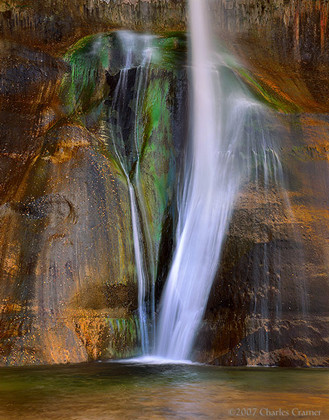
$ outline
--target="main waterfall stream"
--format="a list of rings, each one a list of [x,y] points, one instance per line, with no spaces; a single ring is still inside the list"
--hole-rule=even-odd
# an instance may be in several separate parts
[[[158,326],[156,346],[156,354],[161,357],[177,360],[188,359],[191,355],[193,344],[205,311],[209,295],[219,264],[220,256],[229,225],[237,194],[242,181],[254,176],[258,183],[260,176],[265,187],[270,178],[276,183],[282,180],[281,165],[266,126],[266,113],[262,106],[252,99],[242,84],[234,77],[229,69],[232,64],[232,58],[226,55],[224,51],[214,43],[208,9],[208,3],[202,0],[190,0],[192,106],[191,123],[192,130],[190,147],[188,151],[182,191],[178,204],[179,217],[176,235],[177,244],[168,278],[162,296]]]
[[[212,45],[207,14],[207,3],[199,0],[190,0],[192,66],[192,110],[192,142],[186,170],[183,191],[179,204],[179,218],[176,236],[177,246],[172,265],[162,298],[156,349],[158,355],[174,359],[187,359],[190,355],[196,332],[202,318],[216,271],[220,254],[241,176],[241,171],[236,163],[236,151],[240,144],[241,130],[248,104],[247,99],[234,98],[225,120],[230,124],[225,124],[223,116],[224,104],[220,78],[221,56],[214,56],[214,49]]]

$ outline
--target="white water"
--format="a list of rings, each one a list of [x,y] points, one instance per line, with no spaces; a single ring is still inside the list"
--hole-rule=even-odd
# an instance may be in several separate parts
[[[226,125],[222,119],[224,113],[220,79],[221,63],[216,61],[209,31],[207,4],[204,0],[190,0],[190,15],[192,59],[193,108],[192,123],[192,147],[188,170],[185,176],[183,195],[180,202],[178,226],[176,236],[177,246],[162,298],[155,354],[172,359],[189,359],[197,331],[203,316],[212,284],[217,270],[220,255],[234,203],[234,199],[240,182],[241,172],[236,164],[235,152],[240,140],[244,116],[243,109],[247,102],[234,101],[226,117],[230,121]],[[230,128],[230,138],[227,138],[227,125]]]
[[[116,364],[117,362],[125,364],[154,365],[169,365],[167,364],[173,365],[171,364],[180,365],[202,365],[199,363],[193,362],[190,360],[185,360],[171,359],[154,356],[150,355],[152,356],[145,356],[137,357],[129,359],[125,359],[115,360]]]
[[[191,355],[193,345],[205,311],[211,289],[219,264],[222,249],[229,225],[236,198],[242,183],[254,177],[257,184],[260,176],[265,190],[270,179],[275,184],[281,181],[282,175],[281,165],[266,126],[266,113],[261,105],[251,98],[240,82],[233,76],[227,61],[232,65],[232,58],[212,44],[214,38],[209,30],[211,26],[207,1],[201,0],[190,0],[190,26],[191,32],[193,109],[191,117],[192,123],[192,142],[185,175],[183,193],[179,202],[179,218],[176,236],[176,248],[168,278],[162,295],[155,355],[171,359],[188,359]]]

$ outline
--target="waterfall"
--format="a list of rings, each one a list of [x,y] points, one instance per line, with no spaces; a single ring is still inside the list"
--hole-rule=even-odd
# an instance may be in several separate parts
[[[121,30],[117,35],[122,55],[122,64],[109,111],[108,124],[104,138],[110,138],[111,143],[110,147],[120,166],[128,184],[130,204],[135,262],[136,273],[138,285],[138,314],[140,330],[141,354],[148,354],[150,350],[150,343],[149,334],[154,335],[154,282],[152,269],[154,265],[153,259],[152,243],[146,218],[144,198],[140,187],[140,158],[142,143],[139,132],[140,116],[139,110],[142,109],[147,83],[152,54],[152,42],[154,37]]]
[[[209,29],[207,3],[202,0],[190,0],[190,11],[192,63],[193,107],[192,124],[192,146],[185,176],[183,192],[179,205],[179,217],[176,238],[177,245],[168,279],[162,296],[156,349],[157,355],[174,359],[187,359],[190,355],[195,336],[205,310],[209,294],[217,269],[221,250],[232,211],[235,197],[240,180],[241,172],[236,164],[235,151],[239,145],[243,123],[245,103],[237,101],[233,102],[226,116],[228,124],[224,123],[224,105],[221,84],[221,57],[215,56]],[[231,131],[228,139],[227,126]]]
[[[205,311],[212,285],[218,269],[221,253],[238,193],[243,185],[254,178],[256,184],[261,183],[265,191],[271,182],[275,184],[282,182],[282,168],[273,140],[267,127],[270,118],[263,106],[254,100],[232,70],[236,66],[233,59],[219,47],[213,44],[214,39],[209,29],[211,27],[207,1],[201,0],[190,0],[190,15],[192,74],[192,131],[190,149],[187,154],[182,193],[179,198],[178,209],[179,214],[176,235],[176,246],[170,271],[162,294],[157,334],[156,351],[157,356],[175,360],[186,360],[191,356],[192,348]],[[269,309],[262,301],[264,316]],[[264,264],[268,257],[264,254]],[[266,272],[264,282],[268,281]]]
[[[190,0],[191,56],[191,134],[185,155],[184,170],[180,180],[177,200],[178,218],[176,233],[175,248],[167,280],[162,294],[157,328],[155,332],[154,288],[155,280],[155,257],[145,207],[145,200],[140,181],[140,171],[143,130],[141,113],[149,82],[152,78],[151,61],[156,63],[154,37],[130,32],[118,32],[122,62],[112,94],[104,136],[126,179],[129,192],[136,275],[138,284],[138,312],[142,354],[152,356],[142,360],[186,360],[191,357],[193,346],[203,319],[211,289],[218,270],[223,246],[227,235],[236,200],[244,188],[254,188],[256,198],[260,193],[266,203],[275,189],[282,199],[283,207],[291,213],[289,198],[280,188],[283,184],[283,174],[276,140],[271,133],[272,117],[266,108],[254,99],[239,77],[239,64],[221,47],[215,44],[215,40],[210,31],[210,20],[207,1],[202,0]],[[265,242],[263,254],[253,276],[255,290],[265,290],[260,298],[255,292],[251,310],[260,313],[263,324],[258,343],[250,342],[250,349],[269,352],[268,324],[271,318],[269,290],[270,286],[270,266],[275,266],[279,276],[279,261],[274,261]],[[282,304],[279,293],[274,303],[277,319],[281,316]]]
[[[145,354],[149,352],[149,342],[147,322],[146,293],[147,291],[147,280],[144,268],[144,264],[143,245],[141,241],[142,235],[141,228],[141,224],[138,213],[135,191],[131,183],[128,181],[129,188],[130,202],[132,218],[134,248],[135,260],[138,283],[138,312],[140,327],[142,353]]]

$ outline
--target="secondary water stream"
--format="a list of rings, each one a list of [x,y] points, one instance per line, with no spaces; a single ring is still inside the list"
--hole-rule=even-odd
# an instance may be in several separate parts
[[[152,255],[152,244],[146,220],[144,197],[141,192],[140,177],[140,158],[142,143],[139,133],[140,116],[147,83],[152,54],[152,41],[154,37],[147,35],[141,35],[126,31],[122,31],[117,34],[121,52],[123,56],[123,65],[119,73],[118,81],[113,95],[112,104],[109,110],[108,124],[109,132],[105,134],[110,140],[114,153],[128,184],[129,192],[132,228],[136,271],[138,283],[138,312],[142,353],[147,354],[150,350],[149,332],[154,336],[154,278],[152,278],[153,268]],[[147,267],[146,258],[150,266]]]

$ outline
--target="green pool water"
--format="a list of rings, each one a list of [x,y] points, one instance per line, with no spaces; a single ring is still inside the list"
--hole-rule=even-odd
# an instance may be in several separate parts
[[[89,364],[62,366],[14,368],[0,368],[0,418],[8,420],[15,419],[84,419],[88,420],[117,419],[238,419],[255,418],[314,418],[329,419],[329,369],[227,368],[197,365],[152,365],[113,363],[94,363]]]

